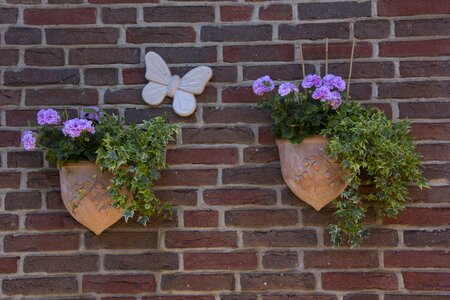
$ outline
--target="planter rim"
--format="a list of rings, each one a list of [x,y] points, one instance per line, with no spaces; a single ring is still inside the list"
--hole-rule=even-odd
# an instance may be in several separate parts
[[[300,143],[313,143],[319,141],[328,141],[328,138],[324,136],[320,135],[311,135],[304,138],[304,140]],[[287,143],[294,144],[291,142],[287,139],[276,139],[276,143],[279,144]]]
[[[76,162],[66,162],[62,164],[62,167],[67,167],[81,165],[96,165],[98,164],[94,161],[80,160],[82,161]]]

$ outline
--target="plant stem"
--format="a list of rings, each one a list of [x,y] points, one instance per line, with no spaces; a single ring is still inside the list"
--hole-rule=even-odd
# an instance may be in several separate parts
[[[355,45],[355,40],[353,40],[351,54],[350,60],[349,73],[347,85],[347,99],[349,98],[350,90],[350,84],[352,73],[352,69],[354,53]]]

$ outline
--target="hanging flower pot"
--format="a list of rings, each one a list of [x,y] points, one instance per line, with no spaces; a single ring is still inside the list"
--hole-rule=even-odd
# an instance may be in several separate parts
[[[335,162],[324,154],[323,149],[327,144],[327,138],[317,135],[305,138],[300,144],[294,144],[287,140],[281,139],[276,140],[279,151],[282,175],[287,185],[295,195],[318,211],[341,194],[348,185],[344,178],[344,173],[339,163]]]
[[[66,208],[76,220],[98,235],[115,223],[123,216],[123,209],[115,208],[111,207],[112,201],[111,196],[107,190],[112,174],[108,172],[102,173],[99,167],[95,162],[86,161],[82,161],[77,163],[64,163],[60,169],[60,178],[62,199]]]

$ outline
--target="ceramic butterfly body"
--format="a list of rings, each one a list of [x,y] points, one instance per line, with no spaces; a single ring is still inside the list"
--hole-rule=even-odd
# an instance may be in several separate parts
[[[211,68],[204,66],[197,67],[191,70],[181,78],[176,75],[172,75],[167,65],[161,57],[156,52],[148,52],[145,57],[146,67],[145,77],[149,82],[144,88],[142,92],[142,96],[145,102],[150,105],[158,105],[163,101],[166,96],[173,98],[173,108],[176,114],[183,116],[190,116],[196,109],[196,100],[194,96],[200,94],[204,91],[206,84],[212,76],[212,72]]]

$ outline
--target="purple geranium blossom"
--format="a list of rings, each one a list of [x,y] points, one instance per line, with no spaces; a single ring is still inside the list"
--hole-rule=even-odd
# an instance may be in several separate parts
[[[44,124],[53,125],[57,125],[61,123],[61,119],[57,111],[56,111],[52,109],[42,109],[38,112],[37,117],[37,121],[39,125],[46,125]]]
[[[65,136],[69,136],[73,138],[79,137],[83,131],[84,132],[95,133],[95,129],[92,123],[93,122],[89,120],[75,118],[64,122],[64,127],[62,131]]]
[[[339,76],[337,76],[332,74],[328,74],[323,78],[324,84],[324,85],[328,87],[330,89],[336,88],[340,91],[344,91],[346,87],[346,84],[344,80]]]
[[[317,88],[312,95],[312,98],[317,100],[326,101],[330,98],[332,94],[328,87],[324,86]]]
[[[86,108],[88,111],[83,110],[80,115],[81,119],[85,119],[94,121],[99,122],[101,117],[103,116],[103,115],[102,111],[101,113],[98,107],[88,107]]]
[[[328,99],[328,101],[331,107],[336,110],[340,105],[341,105],[342,101],[341,95],[337,92],[331,92],[331,96]]]
[[[275,84],[273,80],[267,75],[266,75],[254,81],[253,86],[253,90],[255,94],[260,96],[264,94],[265,93],[272,91],[275,87]]]
[[[36,139],[33,132],[31,131],[25,131],[23,136],[22,138],[22,142],[26,150],[32,150],[36,148]]]
[[[278,94],[283,97],[289,94],[293,91],[298,92],[299,90],[297,87],[297,86],[290,82],[285,82],[280,85],[278,90]]]
[[[320,76],[316,74],[310,74],[306,76],[302,82],[301,86],[304,88],[319,87],[322,85],[322,80]]]

